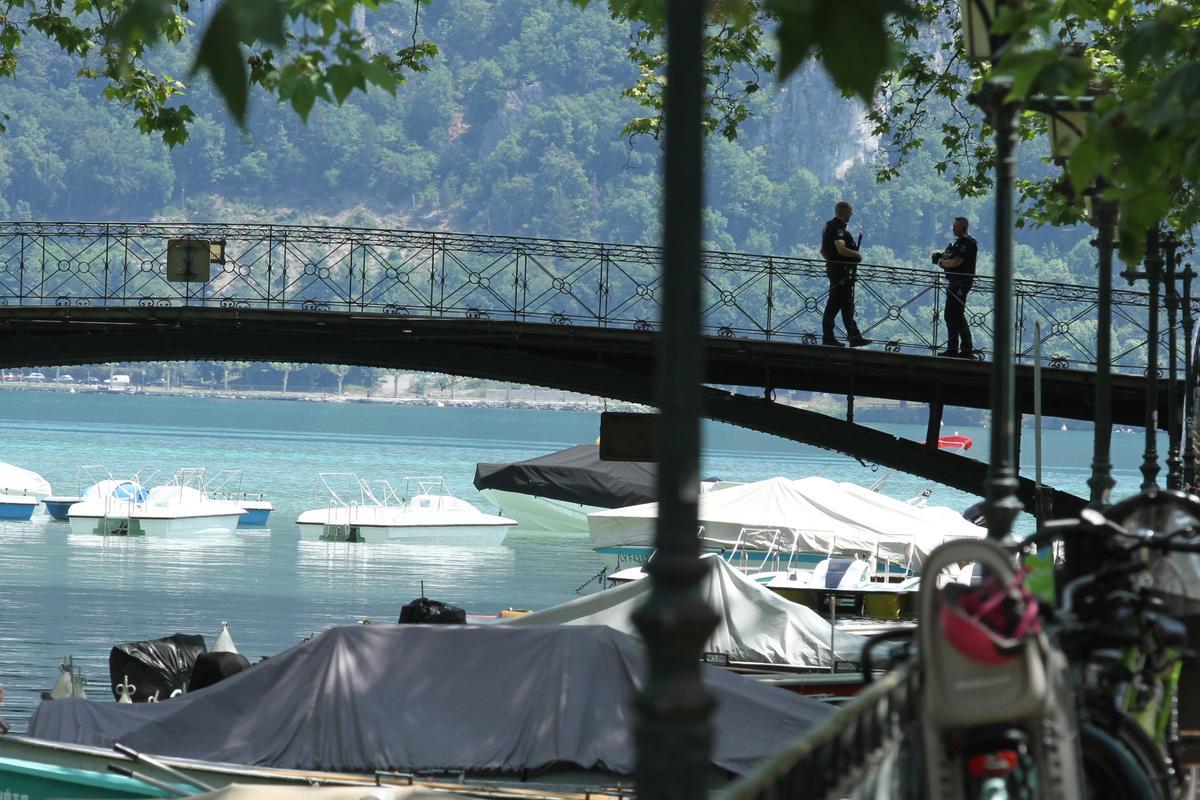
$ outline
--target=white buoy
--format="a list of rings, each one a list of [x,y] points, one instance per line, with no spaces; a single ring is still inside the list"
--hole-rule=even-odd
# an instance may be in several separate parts
[[[234,644],[231,636],[228,630],[228,621],[221,621],[222,628],[210,652],[226,652],[236,654],[239,652]]]
[[[114,688],[118,695],[117,703],[125,703],[130,704],[133,702],[131,698],[136,691],[136,686],[129,683],[128,676],[125,675],[122,683],[117,684]]]
[[[55,700],[64,699],[72,696],[73,684],[73,668],[72,657],[67,655],[60,666],[60,673],[54,685],[49,693],[50,699]]]

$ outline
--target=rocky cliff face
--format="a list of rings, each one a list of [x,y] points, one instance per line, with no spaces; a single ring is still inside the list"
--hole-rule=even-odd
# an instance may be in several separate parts
[[[824,183],[836,183],[853,164],[872,159],[880,144],[871,133],[871,126],[866,117],[866,110],[859,101],[843,97],[816,63],[809,63],[777,90],[777,99],[771,112],[762,118],[763,125],[758,135],[775,156],[772,161],[776,179],[802,168],[810,170]]]

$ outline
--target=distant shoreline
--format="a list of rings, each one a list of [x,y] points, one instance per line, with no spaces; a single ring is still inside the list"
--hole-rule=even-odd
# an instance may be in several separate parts
[[[471,407],[506,409],[559,410],[601,413],[606,410],[617,411],[651,411],[649,407],[622,401],[583,399],[563,399],[455,397],[438,397],[411,395],[392,396],[303,391],[220,389],[186,387],[172,388],[136,386],[120,391],[109,390],[106,386],[15,382],[0,385],[2,391],[119,396],[172,397],[242,400],[246,399],[320,403],[444,407],[466,408]]]
[[[94,394],[98,395],[201,398],[236,400],[248,399],[299,402],[424,407],[438,407],[568,411],[594,413],[609,411],[653,412],[652,407],[627,402],[588,397],[558,391],[560,398],[528,397],[457,397],[404,394],[395,397],[385,394],[336,393],[325,391],[292,391],[185,387],[132,386],[124,391],[111,391],[105,385],[19,382],[0,383],[0,391]],[[856,416],[861,423],[910,424],[924,425],[927,412],[923,404],[902,406],[884,402],[870,405],[860,404]],[[952,425],[986,427],[988,414],[983,410],[954,408],[946,410],[945,424]],[[826,401],[790,403],[785,404],[839,418],[844,411],[837,403]],[[1092,422],[1047,417],[1043,421],[1043,429],[1092,430]],[[514,390],[512,394],[542,393],[551,394],[552,390]],[[1032,428],[1032,415],[1025,415],[1022,428]],[[1119,433],[1136,430],[1122,425]]]

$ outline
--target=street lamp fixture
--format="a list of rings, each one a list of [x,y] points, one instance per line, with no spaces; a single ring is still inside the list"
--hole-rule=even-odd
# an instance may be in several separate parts
[[[1055,110],[1049,114],[1049,131],[1051,143],[1051,152],[1056,162],[1062,163],[1071,156],[1079,142],[1087,132],[1090,113],[1082,108],[1068,109]]]
[[[998,10],[998,0],[960,0],[961,29],[964,46],[968,60],[976,64],[991,60],[993,53],[1000,46],[992,33]]]

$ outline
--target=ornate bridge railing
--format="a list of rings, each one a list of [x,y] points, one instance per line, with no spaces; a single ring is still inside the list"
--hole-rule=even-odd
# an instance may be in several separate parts
[[[919,708],[919,671],[914,663],[909,663],[885,675],[804,736],[785,746],[731,786],[720,795],[721,800],[785,800],[792,798],[827,800],[917,797],[922,793],[911,783],[918,774],[911,767],[911,753],[901,752],[912,735]]]
[[[241,224],[73,223],[0,222],[0,305],[191,306],[286,309],[515,320],[581,326],[654,330],[658,325],[661,296],[658,247],[436,232]],[[703,253],[705,330],[710,335],[814,343],[820,342],[821,317],[829,291],[823,261],[711,251]],[[865,334],[893,352],[935,353],[944,343],[943,305],[947,286],[941,270],[860,265],[856,293],[858,322]],[[1041,321],[1043,356],[1051,365],[1065,367],[1094,366],[1096,288],[1017,280],[1016,293],[1018,358],[1027,361],[1034,355],[1034,321]],[[1148,295],[1117,289],[1114,293],[1114,368],[1128,372],[1145,371]],[[170,283],[165,278],[167,239],[187,236],[225,240],[226,258],[206,284]],[[991,277],[978,276],[967,304],[977,346],[987,349],[991,339]],[[1166,353],[1167,327],[1163,322],[1160,348]]]

